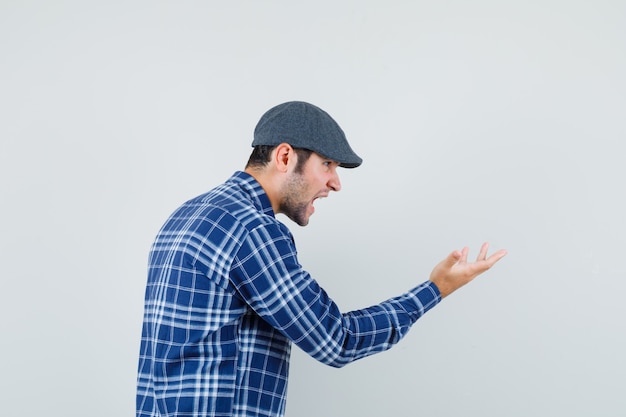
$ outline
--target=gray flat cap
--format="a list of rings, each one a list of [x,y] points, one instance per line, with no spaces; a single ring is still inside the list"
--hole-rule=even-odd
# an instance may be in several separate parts
[[[255,129],[252,146],[264,145],[275,146],[281,143],[287,143],[296,148],[308,149],[339,163],[341,167],[350,168],[358,167],[362,163],[362,159],[350,147],[344,133],[335,120],[327,113],[321,109],[309,103],[298,101],[291,101],[276,106],[267,111],[260,119]]]

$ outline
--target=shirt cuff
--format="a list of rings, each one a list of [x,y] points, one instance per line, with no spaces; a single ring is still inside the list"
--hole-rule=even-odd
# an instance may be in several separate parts
[[[411,290],[416,300],[419,307],[419,315],[420,317],[431,309],[435,306],[442,300],[440,291],[436,285],[431,281],[427,281]]]

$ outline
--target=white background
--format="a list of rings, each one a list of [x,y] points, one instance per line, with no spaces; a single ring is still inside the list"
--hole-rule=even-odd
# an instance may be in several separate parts
[[[346,416],[626,416],[626,352],[624,150],[626,135],[626,2],[616,0],[576,1],[172,1],[120,2],[0,0],[0,279],[0,401],[3,415],[129,416],[134,414],[135,383],[148,249],[161,223],[180,203],[215,186],[246,164],[255,124],[264,111],[286,100],[305,100],[324,108],[338,121],[365,162],[356,170],[341,170],[344,190],[319,203],[309,226],[301,229],[285,219],[296,235],[302,262],[345,311],[376,303],[426,280],[433,266],[453,250],[468,244],[474,256],[483,240],[510,252],[496,267],[428,313],[396,348],[337,370],[323,366],[294,348],[287,411],[289,417]]]

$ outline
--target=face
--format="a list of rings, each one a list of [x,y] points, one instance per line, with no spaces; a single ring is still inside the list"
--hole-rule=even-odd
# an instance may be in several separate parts
[[[308,224],[309,218],[315,211],[314,205],[315,199],[327,197],[331,191],[340,191],[341,185],[337,171],[338,163],[325,158],[313,152],[305,164],[301,173],[297,173],[292,169],[282,189],[282,200],[278,210],[284,214],[300,226],[304,226]]]

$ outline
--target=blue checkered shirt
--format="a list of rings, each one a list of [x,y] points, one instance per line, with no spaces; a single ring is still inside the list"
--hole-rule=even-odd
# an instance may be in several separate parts
[[[253,177],[243,172],[237,172],[221,186],[184,204],[171,215],[158,234],[150,253],[138,372],[136,404],[138,417],[157,416],[282,416],[284,412],[291,341],[318,361],[338,368],[360,358],[388,349],[400,340],[416,320],[441,300],[438,288],[428,281],[406,293],[366,309],[342,314],[335,303],[299,263],[293,237],[285,225],[276,220],[269,199],[260,185]]]

